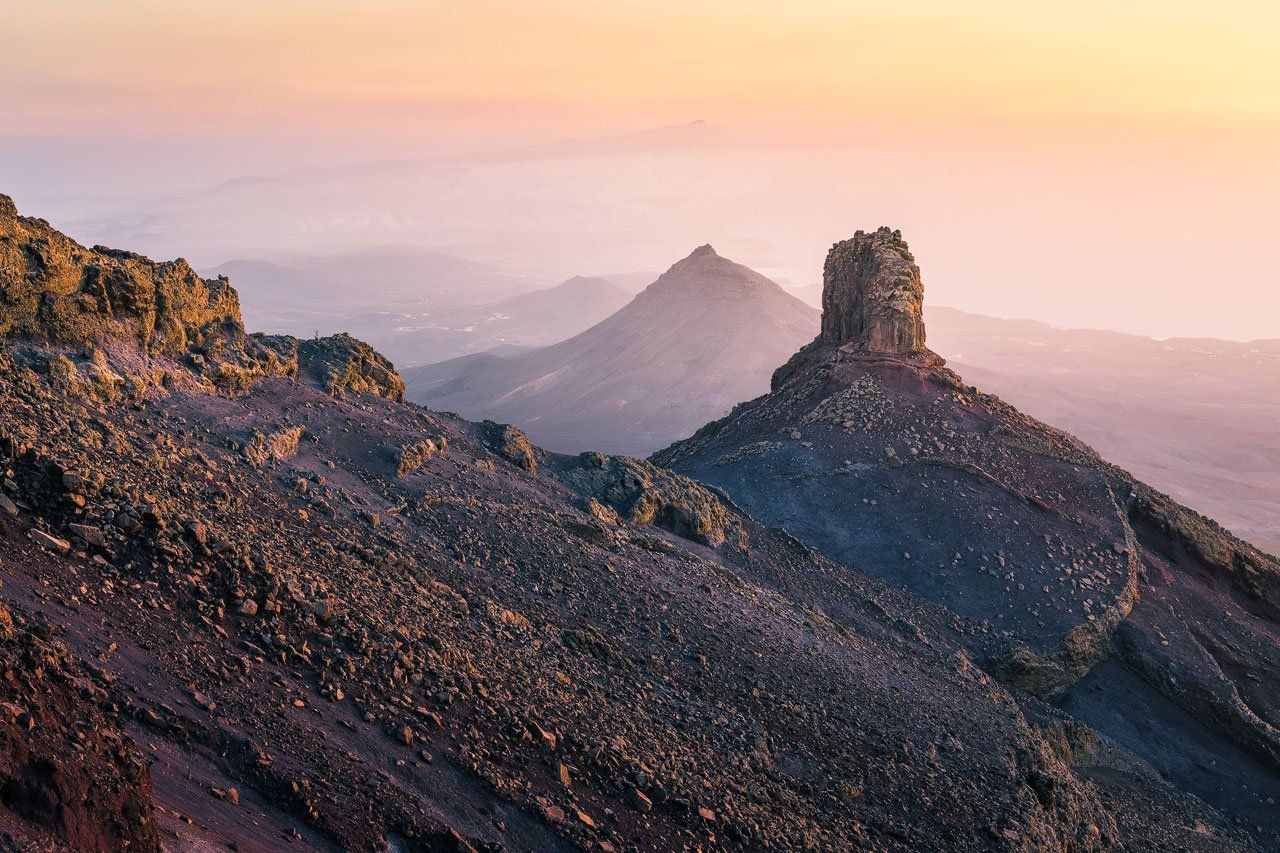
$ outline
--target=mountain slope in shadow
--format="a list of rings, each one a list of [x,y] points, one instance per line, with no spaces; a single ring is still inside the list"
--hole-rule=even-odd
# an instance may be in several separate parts
[[[1118,773],[1158,776],[1226,813],[1265,846],[1280,833],[1275,805],[1280,790],[1280,563],[1107,462],[1071,435],[1044,425],[967,383],[923,345],[920,272],[899,233],[882,229],[833,246],[824,274],[824,322],[820,335],[774,374],[772,390],[652,457],[653,461],[723,489],[736,504],[767,525],[783,528],[817,550],[956,614],[964,643],[983,665],[1030,703],[1039,701],[1089,727],[1094,746],[1080,770],[1100,783]],[[846,607],[838,585],[820,582],[807,590],[830,613]],[[1123,767],[1103,758],[1114,747],[1129,750],[1142,761]]]

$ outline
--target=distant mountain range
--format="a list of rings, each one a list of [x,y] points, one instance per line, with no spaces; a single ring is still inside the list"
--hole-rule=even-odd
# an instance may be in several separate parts
[[[487,352],[405,372],[410,398],[435,408],[519,424],[549,450],[574,450],[592,447],[621,452],[646,452],[685,434],[767,388],[767,375],[814,332],[818,314],[765,277],[720,255],[705,245],[674,265],[620,311],[575,337],[537,351],[505,358]]]
[[[205,271],[209,276],[227,275],[240,290],[244,315],[261,330],[303,336],[353,330],[403,366],[425,364],[494,348],[537,348],[568,338],[613,313],[630,299],[632,293],[602,278],[578,276],[551,288],[544,282],[437,252],[394,247],[328,255],[299,255],[280,260],[232,260]]]
[[[933,306],[927,310],[930,346],[967,380],[998,395],[1038,418],[1075,434],[1109,458],[1191,506],[1222,521],[1237,534],[1274,553],[1280,552],[1280,459],[1276,424],[1280,423],[1280,340],[1241,342],[1201,339],[1160,340],[1111,332],[1059,329],[1040,322],[996,319]]]
[[[535,346],[570,338],[620,309],[633,298],[633,294],[604,278],[577,276],[554,287],[516,295],[496,302],[484,309],[483,314],[474,324],[478,333],[469,344],[470,349],[488,348],[490,341],[509,346]]]
[[[1275,453],[1275,423],[1280,422],[1280,341],[1235,342],[1205,339],[1159,340],[1116,332],[1061,329],[1038,321],[998,319],[940,306],[926,306],[930,345],[969,381],[991,389],[1038,418],[1075,433],[1112,459],[1188,504],[1219,519],[1238,534],[1273,552],[1280,551],[1280,454]],[[708,395],[700,416],[709,421],[737,401],[714,383],[727,372],[723,349],[698,342],[671,341],[669,320],[637,309],[585,340],[536,353],[526,351],[537,336],[499,341],[472,331],[464,335],[436,330],[422,331],[417,352],[427,352],[428,343],[471,337],[471,356],[407,371],[411,397],[474,417],[493,417],[525,425],[546,446],[567,451],[603,446],[632,453],[650,452],[697,424],[689,389],[701,386]],[[738,309],[729,314],[704,290],[692,290],[678,312],[696,312],[717,329],[734,317],[746,318],[741,337],[764,336],[764,351],[779,352],[818,330],[818,312],[792,314],[796,327],[785,333]],[[686,353],[678,369],[654,370],[637,392],[633,370],[605,366],[582,354],[583,348],[616,338],[628,347],[608,363],[671,365]],[[733,365],[744,400],[764,389],[776,364],[760,356]],[[819,286],[788,289],[788,294],[821,304]],[[514,303],[542,298],[536,293],[511,298]],[[490,341],[502,351],[478,353]],[[645,328],[646,332],[622,335],[618,331]],[[780,301],[793,313],[796,299]],[[776,288],[760,290],[777,298]],[[599,311],[604,300],[589,303]]]

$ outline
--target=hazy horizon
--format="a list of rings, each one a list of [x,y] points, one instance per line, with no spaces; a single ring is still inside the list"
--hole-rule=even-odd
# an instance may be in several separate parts
[[[781,16],[763,4],[515,3],[192,3],[176,8],[136,0],[112,6],[68,0],[10,10],[0,83],[9,120],[0,129],[0,191],[87,243],[103,242],[210,267],[237,258],[397,244],[442,251],[541,279],[664,268],[703,242],[777,280],[817,282],[826,248],[860,228],[900,227],[925,271],[930,302],[996,317],[1034,318],[1062,327],[1108,329],[1157,337],[1277,338],[1280,295],[1275,267],[1275,224],[1280,218],[1280,68],[1270,57],[1280,29],[1280,10],[1267,4],[1145,3],[908,5],[808,2]]]

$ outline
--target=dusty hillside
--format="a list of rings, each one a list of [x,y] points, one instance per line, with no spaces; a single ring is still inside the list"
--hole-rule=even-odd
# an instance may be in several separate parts
[[[834,246],[826,268],[824,306],[851,315],[840,321],[824,320],[822,334],[775,373],[772,391],[656,455],[652,460],[724,489],[736,503],[765,524],[782,527],[819,551],[952,612],[967,626],[965,644],[989,672],[1092,728],[1101,747],[1131,749],[1147,768],[1241,823],[1266,847],[1280,830],[1274,801],[1280,796],[1280,648],[1280,563],[1106,462],[1075,438],[1037,422],[964,381],[923,345],[918,271],[900,234],[883,229]],[[830,608],[841,607],[837,589],[825,584],[810,590]]]
[[[711,847],[1106,849],[1123,841],[1137,847],[1249,847],[1248,837],[1220,813],[1136,771],[1125,749],[1100,749],[1087,727],[999,685],[965,648],[967,623],[837,563],[754,521],[714,491],[642,461],[598,455],[549,457],[508,426],[469,423],[399,402],[402,384],[386,362],[349,337],[307,342],[244,335],[228,284],[182,278],[181,300],[165,295],[172,267],[70,244],[41,222],[9,212],[0,218],[0,299],[43,289],[73,303],[93,338],[70,340],[39,306],[11,326],[0,362],[0,447],[6,469],[0,551],[5,596],[18,621],[40,617],[60,628],[69,652],[100,668],[129,733],[149,756],[159,837],[179,850],[208,845],[260,851],[294,843],[317,849],[663,849]],[[42,832],[38,818],[5,800],[15,832]],[[99,838],[117,831],[111,810],[88,812]],[[66,703],[67,723],[81,731],[95,712]],[[85,291],[104,278],[131,286]],[[11,739],[0,764],[21,755]]]
[[[988,318],[944,308],[927,308],[931,345],[968,381],[996,394],[1034,416],[1082,438],[1103,455],[1187,505],[1218,520],[1235,533],[1271,553],[1280,553],[1280,461],[1275,424],[1280,417],[1280,341],[1163,340],[1099,331],[1058,329],[1042,323]]]

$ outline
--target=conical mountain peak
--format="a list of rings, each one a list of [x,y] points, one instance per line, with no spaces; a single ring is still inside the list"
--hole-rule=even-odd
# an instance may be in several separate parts
[[[652,297],[684,298],[689,297],[718,299],[722,297],[774,299],[787,294],[776,283],[752,269],[718,254],[710,244],[704,244],[673,265],[645,290]]]

